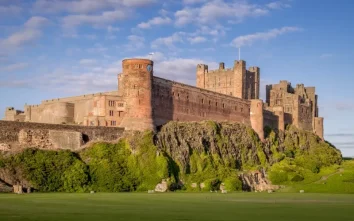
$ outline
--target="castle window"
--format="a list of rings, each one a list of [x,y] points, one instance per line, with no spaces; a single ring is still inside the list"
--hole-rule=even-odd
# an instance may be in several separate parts
[[[114,116],[114,111],[112,110],[109,111],[109,116]]]
[[[109,101],[109,105],[110,107],[114,107],[115,105],[115,101]]]
[[[186,99],[187,97],[187,100],[189,100],[189,96],[187,95]]]
[[[209,99],[209,107],[211,105],[211,101]]]
[[[223,108],[225,108],[225,104],[223,102]]]
[[[124,103],[118,103],[118,107],[123,107],[124,105]]]
[[[143,67],[143,65],[141,64],[139,64],[139,68],[142,69]]]
[[[237,106],[235,106],[235,111],[237,111]]]
[[[218,102],[216,102],[216,108],[218,106]]]
[[[135,85],[134,84],[133,89],[136,89],[137,85]]]
[[[177,96],[179,100],[179,95],[180,97],[179,92],[177,95]]]
[[[116,126],[116,121],[111,121],[111,126]]]
[[[201,103],[204,104],[204,99],[201,99]]]
[[[243,108],[241,106],[241,112],[243,112]]]

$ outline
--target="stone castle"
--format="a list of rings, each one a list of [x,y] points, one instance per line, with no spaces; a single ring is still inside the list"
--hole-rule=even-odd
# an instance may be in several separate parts
[[[158,127],[170,121],[199,121],[206,120],[238,122],[252,126],[262,140],[264,139],[264,127],[268,126],[275,129],[283,130],[287,124],[292,124],[301,129],[314,132],[323,140],[323,118],[318,117],[317,97],[314,87],[306,87],[302,84],[298,84],[294,89],[288,81],[282,81],[275,85],[267,85],[266,90],[266,103],[259,99],[260,85],[260,67],[251,67],[247,70],[245,61],[240,60],[234,61],[234,68],[226,69],[224,63],[220,63],[218,70],[208,70],[208,65],[198,63],[196,72],[197,82],[196,87],[153,76],[154,65],[153,61],[146,59],[127,59],[122,61],[122,73],[118,74],[118,90],[114,91],[64,98],[45,100],[39,105],[25,105],[24,111],[18,111],[11,107],[6,109],[4,120],[56,124],[75,124],[87,126],[121,127],[127,130],[154,130]]]

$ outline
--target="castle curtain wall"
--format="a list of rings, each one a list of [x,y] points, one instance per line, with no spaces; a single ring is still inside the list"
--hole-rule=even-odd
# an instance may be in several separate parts
[[[153,77],[153,103],[154,121],[156,126],[160,126],[172,120],[181,121],[199,121],[204,120],[227,121],[244,123],[250,125],[250,103],[249,101],[221,94],[191,86],[156,77]]]

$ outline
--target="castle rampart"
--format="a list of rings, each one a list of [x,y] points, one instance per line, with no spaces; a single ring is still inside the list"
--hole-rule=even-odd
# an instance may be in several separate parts
[[[37,147],[47,149],[64,149],[77,150],[87,143],[93,141],[116,141],[123,133],[125,128],[109,127],[92,127],[72,125],[49,124],[7,121],[0,121],[0,146],[7,146],[9,149],[14,150],[22,148]]]

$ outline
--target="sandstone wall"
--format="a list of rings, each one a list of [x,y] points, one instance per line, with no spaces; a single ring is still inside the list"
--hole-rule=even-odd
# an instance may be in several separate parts
[[[279,117],[274,114],[273,112],[265,110],[263,110],[263,120],[264,126],[267,126],[273,128],[279,129]]]
[[[299,107],[298,119],[299,119],[298,123],[300,128],[304,129],[302,130],[313,131],[313,115],[312,109],[310,105],[300,104]]]
[[[153,77],[153,91],[152,95],[153,99],[153,110],[154,122],[156,126],[160,126],[172,120],[177,121],[200,121],[204,120],[225,121],[245,123],[245,124],[250,125],[250,101],[241,99],[227,95],[217,93],[207,90],[179,83],[157,77]]]
[[[0,121],[0,143],[3,148],[12,149],[35,147],[47,149],[65,149],[76,150],[88,142],[93,141],[113,141],[118,139],[123,134],[124,130],[123,128],[104,127],[93,127],[69,125],[47,124],[22,122]]]

